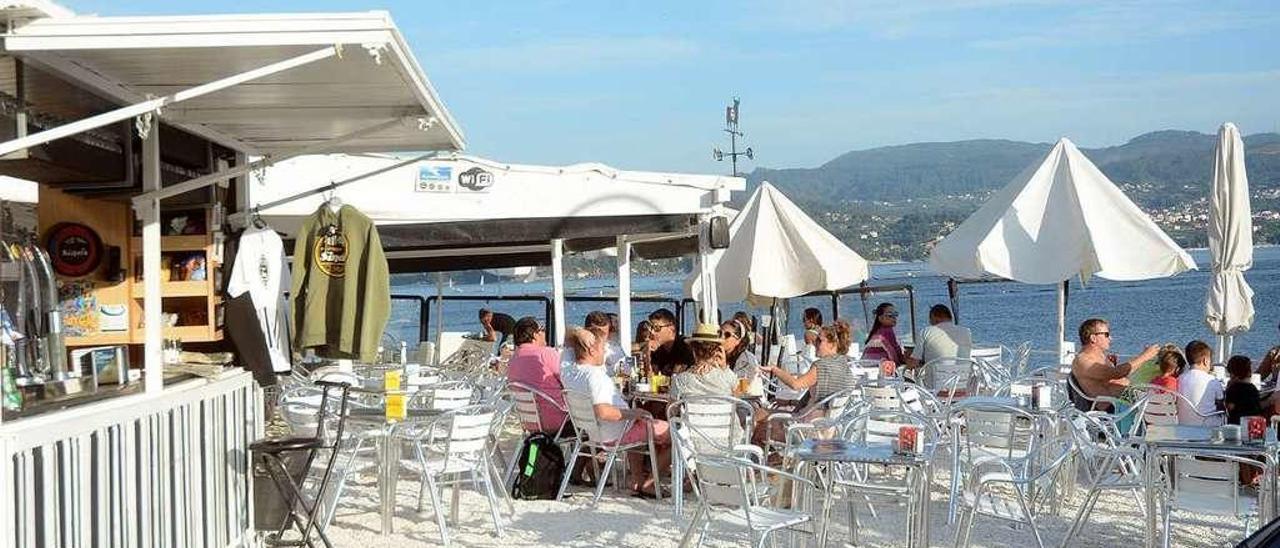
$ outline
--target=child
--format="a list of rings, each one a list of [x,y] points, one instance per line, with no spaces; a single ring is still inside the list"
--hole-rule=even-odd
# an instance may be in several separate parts
[[[1258,388],[1251,381],[1252,372],[1251,359],[1241,355],[1231,356],[1227,363],[1227,370],[1230,380],[1224,392],[1224,399],[1228,424],[1238,424],[1242,417],[1262,415],[1261,398]]]
[[[1156,364],[1161,373],[1150,381],[1152,385],[1158,386],[1170,392],[1176,392],[1178,389],[1178,376],[1187,363],[1178,348],[1166,346],[1160,353],[1156,361]]]

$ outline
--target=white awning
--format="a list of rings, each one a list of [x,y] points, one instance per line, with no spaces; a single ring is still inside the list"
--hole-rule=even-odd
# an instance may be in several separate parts
[[[341,143],[330,150],[347,152],[370,151],[457,150],[465,145],[461,131],[442,104],[388,13],[380,12],[314,14],[119,17],[53,16],[18,24],[3,36],[3,51],[83,85],[121,104],[135,104],[316,52],[319,59],[163,107],[163,120],[250,155],[266,155],[315,145],[388,122],[403,122]],[[327,57],[321,50],[336,47],[337,53]]]
[[[725,201],[729,191],[745,189],[745,180],[736,177],[617,170],[598,163],[555,166],[507,164],[467,155],[409,163],[334,189],[332,194],[363,212],[379,225],[434,223],[515,219],[546,219],[560,222],[572,218],[626,217],[686,215],[708,212],[720,193]],[[323,189],[332,182],[398,165],[404,160],[374,155],[320,155],[295,158],[270,167],[262,181],[250,181],[249,205],[270,204],[311,189]],[[290,234],[328,198],[322,193],[263,209],[260,214],[279,231]]]

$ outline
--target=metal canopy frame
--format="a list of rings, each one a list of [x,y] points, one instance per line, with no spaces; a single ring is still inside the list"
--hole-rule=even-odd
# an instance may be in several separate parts
[[[160,173],[160,148],[158,127],[165,107],[333,57],[342,57],[342,42],[237,73],[160,97],[147,97],[139,101],[136,93],[119,83],[48,54],[54,44],[67,43],[67,49],[90,48],[94,46],[77,42],[78,37],[59,36],[15,39],[24,45],[14,47],[15,38],[11,35],[5,38],[5,50],[11,54],[16,54],[68,76],[71,80],[101,90],[110,90],[107,94],[130,104],[110,111],[1,143],[0,156],[132,118],[143,141],[142,158],[143,194],[133,198],[133,206],[142,224],[144,299],[144,384],[146,393],[163,391],[161,305],[160,254],[160,212],[162,199],[206,187],[295,156],[332,150],[347,142],[372,135],[404,122],[404,118],[399,117],[340,136],[162,188]],[[383,42],[359,44],[381,64],[382,49],[389,47],[409,61],[416,70],[417,65],[397,42],[399,33],[393,33],[392,38]],[[239,145],[241,152],[253,149],[239,140],[223,135],[210,135],[210,128],[178,123],[180,127],[224,144]],[[429,129],[438,122],[434,116],[418,119],[419,130]],[[415,95],[438,106],[434,97],[423,98],[418,88],[424,83],[414,75]],[[125,44],[117,47],[143,47]]]

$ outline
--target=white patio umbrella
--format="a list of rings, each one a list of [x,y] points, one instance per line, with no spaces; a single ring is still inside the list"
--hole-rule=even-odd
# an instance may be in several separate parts
[[[713,261],[714,283],[719,302],[734,302],[745,301],[755,306],[767,306],[772,300],[796,297],[815,291],[840,289],[865,281],[870,275],[867,261],[819,225],[771,184],[764,182],[730,224],[730,245]],[[691,295],[700,295],[703,283],[696,271],[686,282],[686,292]]]
[[[1253,252],[1251,211],[1243,142],[1236,126],[1230,122],[1221,125],[1215,156],[1208,228],[1213,274],[1205,306],[1205,320],[1210,329],[1219,336],[1219,360],[1223,360],[1230,353],[1234,335],[1249,330],[1254,317],[1253,292],[1244,278],[1243,272],[1251,268]]]
[[[1113,280],[1139,280],[1166,277],[1195,268],[1195,262],[1065,137],[1052,148],[1043,161],[1024,171],[940,242],[931,253],[930,264],[934,271],[957,278],[999,277],[1032,284],[1056,284],[1058,288],[1058,352],[1062,357],[1065,331],[1065,292],[1062,283],[1078,275],[1084,282],[1094,275]]]

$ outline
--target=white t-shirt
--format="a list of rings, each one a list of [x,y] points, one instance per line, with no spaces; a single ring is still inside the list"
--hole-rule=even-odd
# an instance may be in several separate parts
[[[593,404],[609,404],[621,409],[628,409],[627,403],[618,392],[615,385],[603,366],[574,363],[561,363],[561,382],[566,390],[590,395]],[[624,433],[624,421],[599,421],[601,428],[599,432],[594,432],[587,428],[588,435],[594,440],[607,442],[619,439]]]
[[[250,226],[241,235],[226,292],[229,297],[238,297],[247,291],[253,304],[268,347],[273,369],[276,373],[290,372],[291,364],[285,349],[287,317],[287,306],[284,301],[284,291],[291,286],[291,277],[289,269],[285,262],[283,243],[280,237],[273,229]]]
[[[1217,411],[1216,402],[1224,398],[1224,388],[1221,382],[1208,372],[1193,368],[1189,368],[1178,377],[1178,392],[1185,397],[1186,401],[1179,398],[1177,403],[1179,424],[1190,425],[1219,426],[1224,423],[1224,418],[1220,415],[1203,419],[1201,415],[1208,415]]]
[[[973,346],[971,331],[967,328],[948,321],[927,327],[922,331],[918,357],[923,362],[938,358],[944,358],[969,357]]]

